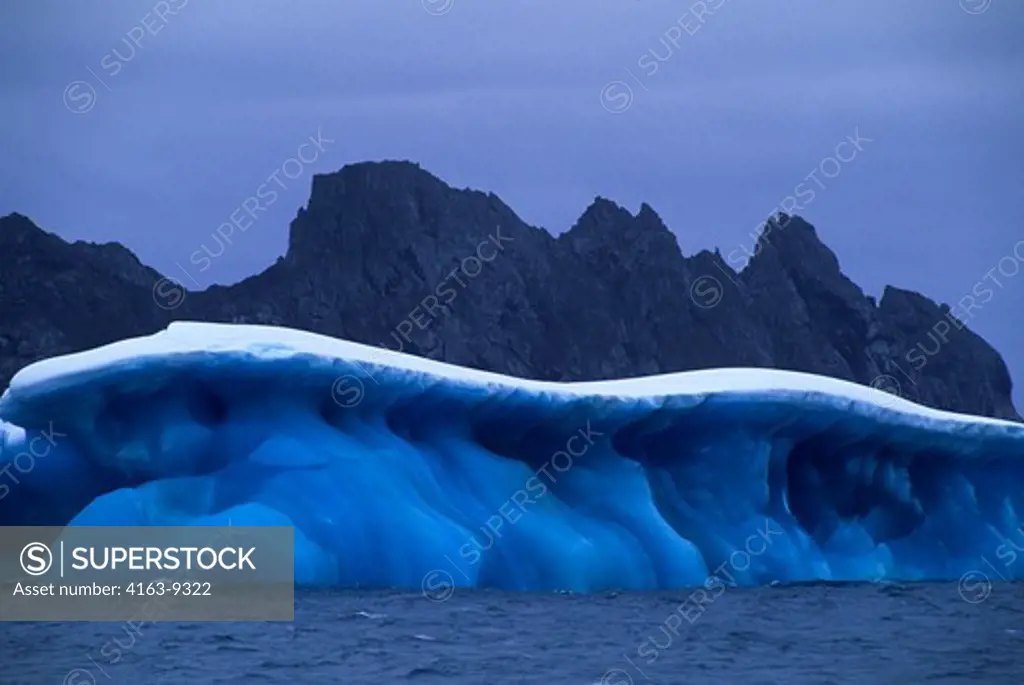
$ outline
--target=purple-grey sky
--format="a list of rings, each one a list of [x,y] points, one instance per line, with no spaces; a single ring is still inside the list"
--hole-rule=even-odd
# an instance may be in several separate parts
[[[298,2],[259,0],[143,0],[69,3],[52,0],[14,0],[0,6],[0,95],[3,109],[0,215],[17,210],[68,239],[123,242],[146,262],[189,286],[233,282],[270,264],[285,249],[288,223],[307,198],[311,176],[361,160],[412,159],[456,186],[494,191],[531,223],[563,232],[598,193],[635,210],[646,200],[663,216],[687,254],[718,246],[726,256],[750,242],[750,232],[789,195],[802,202],[795,210],[816,225],[850,277],[876,297],[886,283],[914,289],[953,306],[983,282],[995,294],[970,315],[969,325],[993,342],[1012,366],[1018,408],[1024,406],[1024,153],[1020,121],[1024,105],[1024,4],[1013,0],[561,0],[306,0]],[[202,273],[189,256],[276,171],[276,201]],[[326,141],[298,149],[319,133]],[[859,147],[837,145],[860,135]]]

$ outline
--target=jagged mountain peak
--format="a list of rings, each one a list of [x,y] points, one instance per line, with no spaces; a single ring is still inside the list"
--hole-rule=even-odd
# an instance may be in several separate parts
[[[666,258],[681,260],[682,254],[675,236],[650,205],[643,203],[635,216],[621,205],[598,195],[571,228],[559,237],[559,243],[569,246],[580,254],[608,251],[616,253],[615,262],[630,265],[634,260],[632,256],[660,261]]]
[[[814,226],[801,217],[781,214],[766,221],[754,247],[753,255],[743,271],[744,278],[753,281],[785,273],[793,280],[802,283],[816,283],[842,292],[846,298],[863,298],[863,293],[842,271],[838,257],[820,238]]]
[[[576,222],[570,229],[570,232],[576,230],[585,231],[618,225],[631,221],[634,217],[630,212],[616,202],[602,196],[595,196]]]
[[[334,204],[343,199],[350,198],[370,197],[380,194],[396,195],[427,191],[437,193],[453,190],[448,184],[413,162],[398,160],[386,160],[349,164],[334,172],[314,175],[308,209],[312,210],[320,204]]]
[[[636,227],[649,228],[669,232],[668,228],[654,209],[644,201],[635,215],[631,213],[624,207],[612,200],[598,195],[591,202],[570,230],[588,231],[594,229],[616,228],[631,229]]]
[[[407,161],[385,160],[350,164],[334,172],[314,175],[310,200],[305,211],[314,212],[323,209],[329,211],[376,208],[388,210],[397,208],[403,204],[421,214],[425,211],[437,211],[440,205],[466,204],[476,209],[485,208],[500,213],[515,214],[495,193],[468,188],[459,189],[421,167],[418,163]]]
[[[17,212],[13,212],[4,216],[0,216],[0,229],[13,231],[14,230],[28,228],[38,228],[30,218]]]
[[[400,250],[423,241],[455,242],[481,228],[491,233],[500,225],[507,232],[521,232],[528,228],[514,212],[494,194],[470,189],[457,189],[412,161],[388,161],[352,163],[333,173],[314,175],[310,201],[291,224],[286,261],[292,264],[307,264],[341,257],[366,259],[366,249],[373,245]]]
[[[672,233],[658,213],[647,203],[642,202],[639,210],[635,216],[636,222],[634,224],[642,230],[650,230],[656,232]]]
[[[826,256],[830,262],[835,259],[835,255],[822,241],[813,225],[798,215],[789,215],[780,213],[765,221],[757,238],[752,263],[764,254],[774,254],[781,257],[787,262],[810,256],[818,257]]]
[[[44,230],[28,217],[16,212],[0,217],[0,241],[7,243],[23,243],[27,241],[36,242],[51,242],[55,240],[64,243],[54,234]]]
[[[40,227],[27,216],[16,212],[0,218],[0,257],[16,257],[33,268],[39,267],[73,271],[85,269],[99,269],[136,284],[152,285],[160,276],[156,271],[144,265],[130,249],[117,242],[98,243],[81,240],[69,243],[55,234]]]

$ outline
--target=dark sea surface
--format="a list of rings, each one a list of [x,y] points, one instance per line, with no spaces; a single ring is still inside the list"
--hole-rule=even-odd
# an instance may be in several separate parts
[[[364,683],[592,685],[667,684],[819,685],[842,684],[886,685],[981,683],[988,685],[1024,685],[1024,583],[961,587],[954,582],[911,585],[823,584],[751,589],[731,588],[697,613],[687,601],[690,591],[593,595],[541,595],[460,589],[442,602],[414,593],[353,591],[297,594],[295,623],[188,623],[128,625],[124,623],[0,623],[1,682],[5,685],[178,684],[360,684]]]

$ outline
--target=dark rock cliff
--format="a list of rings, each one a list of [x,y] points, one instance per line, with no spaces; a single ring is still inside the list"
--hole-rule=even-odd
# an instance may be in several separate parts
[[[455,189],[410,162],[360,163],[314,178],[309,205],[292,221],[288,252],[266,271],[234,285],[179,296],[121,245],[69,244],[16,214],[0,219],[0,388],[21,367],[33,361],[159,330],[173,319],[280,324],[516,376],[560,380],[617,378],[720,366],[775,367],[824,374],[892,390],[925,405],[962,412],[1021,420],[1012,405],[1010,375],[1000,355],[939,305],[918,294],[889,287],[878,304],[841,273],[838,260],[803,219],[782,215],[772,218],[747,267],[737,274],[716,251],[683,257],[673,234],[647,204],[636,214],[598,197],[569,231],[557,237],[526,224],[494,194]]]

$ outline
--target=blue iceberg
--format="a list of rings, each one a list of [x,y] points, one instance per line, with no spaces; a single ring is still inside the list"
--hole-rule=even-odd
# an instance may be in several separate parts
[[[807,374],[761,369],[719,369],[615,381],[562,383],[521,380],[283,328],[177,322],[163,332],[33,364],[14,377],[0,404],[0,525],[292,525],[296,530],[296,582],[315,586],[424,588],[448,582],[513,590],[657,589],[704,585],[711,575],[741,586],[793,581],[955,578],[985,562],[1003,578],[1024,578],[1015,550],[1024,550],[1024,425],[928,409],[873,388]]]

